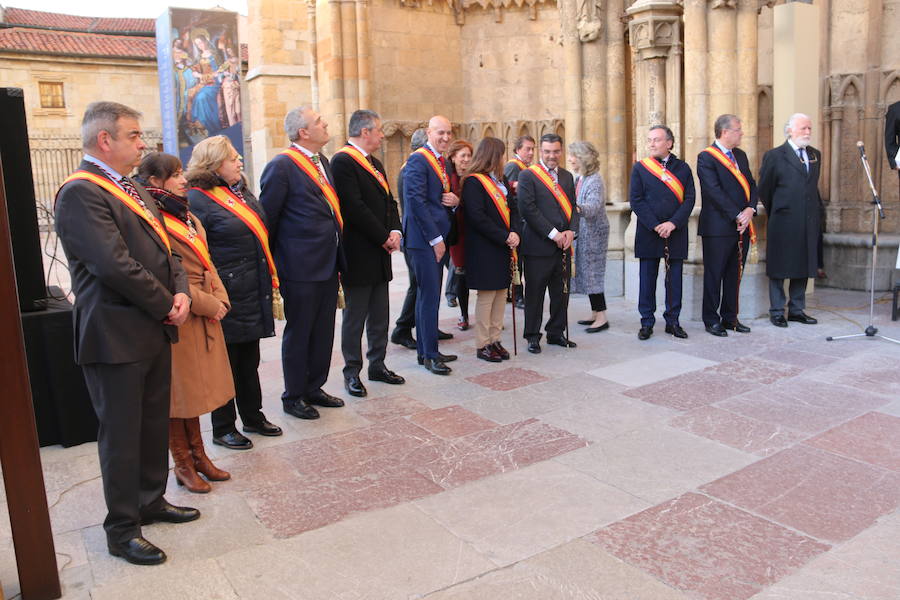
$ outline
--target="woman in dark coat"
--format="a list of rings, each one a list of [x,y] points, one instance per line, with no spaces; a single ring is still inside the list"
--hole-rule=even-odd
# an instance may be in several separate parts
[[[456,239],[449,248],[451,263],[450,267],[453,271],[453,276],[448,278],[448,295],[457,298],[460,310],[460,315],[457,326],[461,331],[469,330],[469,296],[465,272],[465,236],[464,207],[461,201],[452,217],[456,220]],[[467,140],[454,140],[448,151],[447,169],[451,192],[461,197],[462,180],[472,158],[473,150],[472,146]]]
[[[247,187],[242,172],[241,157],[225,136],[213,136],[195,145],[186,175],[190,189],[188,195],[191,210],[201,221],[206,231],[210,252],[231,301],[231,309],[222,322],[236,392],[233,400],[212,412],[213,442],[231,449],[250,449],[254,444],[235,428],[236,410],[240,413],[244,431],[269,436],[281,436],[282,430],[268,421],[261,410],[262,398],[258,372],[260,358],[259,339],[275,335],[272,307],[273,298],[272,275],[262,243],[244,221],[228,207],[247,208],[265,224],[265,215],[262,207]],[[216,196],[224,198],[224,202],[217,201]]]
[[[466,243],[465,249],[466,278],[469,289],[477,290],[476,311],[476,357],[491,362],[497,362],[510,357],[500,341],[507,290],[511,282],[511,264],[512,254],[519,243],[518,233],[514,230],[518,215],[511,214],[506,199],[507,187],[502,183],[505,146],[498,138],[487,137],[480,142],[462,186],[462,202],[465,206]]]

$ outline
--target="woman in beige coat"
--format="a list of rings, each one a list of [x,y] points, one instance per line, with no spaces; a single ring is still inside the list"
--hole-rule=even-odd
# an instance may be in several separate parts
[[[189,212],[186,191],[186,181],[179,159],[169,154],[154,153],[144,157],[139,168],[139,179],[155,199],[162,213],[173,250],[182,257],[182,264],[188,275],[192,300],[190,314],[187,321],[179,327],[179,342],[173,346],[169,443],[175,466],[174,472],[179,485],[184,485],[190,492],[205,493],[211,490],[211,485],[197,474],[203,474],[210,482],[230,479],[230,474],[214,466],[206,455],[200,431],[199,416],[222,406],[234,396],[235,390],[223,332],[220,322],[230,308],[227,292],[209,256],[205,232],[198,219]]]

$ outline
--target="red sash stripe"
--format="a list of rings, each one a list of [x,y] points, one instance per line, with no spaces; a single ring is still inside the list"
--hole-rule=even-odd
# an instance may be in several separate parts
[[[161,211],[162,216],[167,229],[171,235],[185,244],[196,254],[205,270],[209,271],[213,270],[210,252],[205,240],[199,235],[192,233],[186,224],[175,216],[165,212]]]
[[[684,200],[684,188],[682,183],[670,172],[662,168],[659,162],[653,158],[648,157],[639,162],[644,168],[656,177],[668,187],[675,195],[679,203],[682,204]]]
[[[548,171],[541,164],[537,164],[527,168],[535,174],[539,181],[544,184],[553,195],[566,217],[568,221],[571,221],[572,215],[572,205],[564,190],[558,184],[554,182]]]
[[[330,207],[334,216],[338,223],[340,229],[343,231],[343,221],[339,199],[332,185],[324,178],[316,165],[302,152],[294,148],[290,148],[280,153],[287,156],[295,163],[298,168],[317,184]]]

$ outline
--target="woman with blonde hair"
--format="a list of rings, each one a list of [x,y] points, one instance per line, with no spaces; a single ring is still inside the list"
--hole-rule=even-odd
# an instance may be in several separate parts
[[[269,248],[264,210],[247,186],[242,173],[242,158],[225,136],[214,136],[201,141],[194,148],[186,176],[191,187],[188,194],[191,209],[205,226],[213,263],[217,265],[231,302],[231,309],[222,322],[236,392],[233,399],[212,413],[213,443],[232,449],[245,450],[253,447],[253,443],[235,429],[236,408],[243,423],[243,431],[269,436],[282,435],[281,428],[269,422],[261,411],[262,398],[258,372],[260,358],[259,339],[274,336],[273,301],[273,285],[277,277]]]
[[[169,428],[169,445],[173,460],[176,481],[193,493],[208,493],[212,486],[198,474],[204,475],[208,481],[222,481],[230,479],[230,474],[216,467],[206,455],[201,433],[199,416],[222,406],[235,394],[221,323],[230,308],[228,296],[207,249],[205,231],[197,219],[189,210],[186,195],[186,182],[180,160],[170,154],[153,153],[144,157],[139,166],[138,179],[153,197],[159,207],[174,250],[182,257],[182,264],[188,276],[192,301],[188,318],[178,329],[179,340],[172,348],[171,394]]]
[[[571,284],[571,292],[588,294],[592,312],[591,319],[579,320],[579,325],[588,325],[585,331],[590,334],[609,329],[609,323],[606,316],[605,287],[605,274],[609,233],[609,223],[605,208],[606,195],[604,182],[598,171],[599,167],[599,154],[591,142],[577,141],[568,145],[568,163],[579,176],[576,186],[577,209],[580,215],[580,226],[578,238],[575,243],[575,274]]]
[[[505,144],[497,138],[487,137],[480,142],[463,181],[461,202],[465,205],[466,240],[465,245],[466,278],[469,289],[477,290],[476,311],[476,357],[491,362],[498,362],[509,358],[509,354],[500,342],[507,291],[511,282],[512,255],[519,243],[518,216],[511,211],[507,202],[507,188],[503,181]]]

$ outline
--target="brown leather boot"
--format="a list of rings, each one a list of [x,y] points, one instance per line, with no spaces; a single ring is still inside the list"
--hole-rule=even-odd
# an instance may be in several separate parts
[[[191,419],[184,419],[185,423],[189,447],[193,458],[193,463],[196,470],[201,473],[210,481],[224,481],[230,479],[231,475],[227,472],[216,467],[206,455],[201,433],[199,417]]]
[[[186,487],[191,493],[207,493],[211,491],[211,485],[199,476],[195,467],[188,441],[184,419],[170,418],[169,423],[169,444],[174,463],[174,472],[178,484]]]

